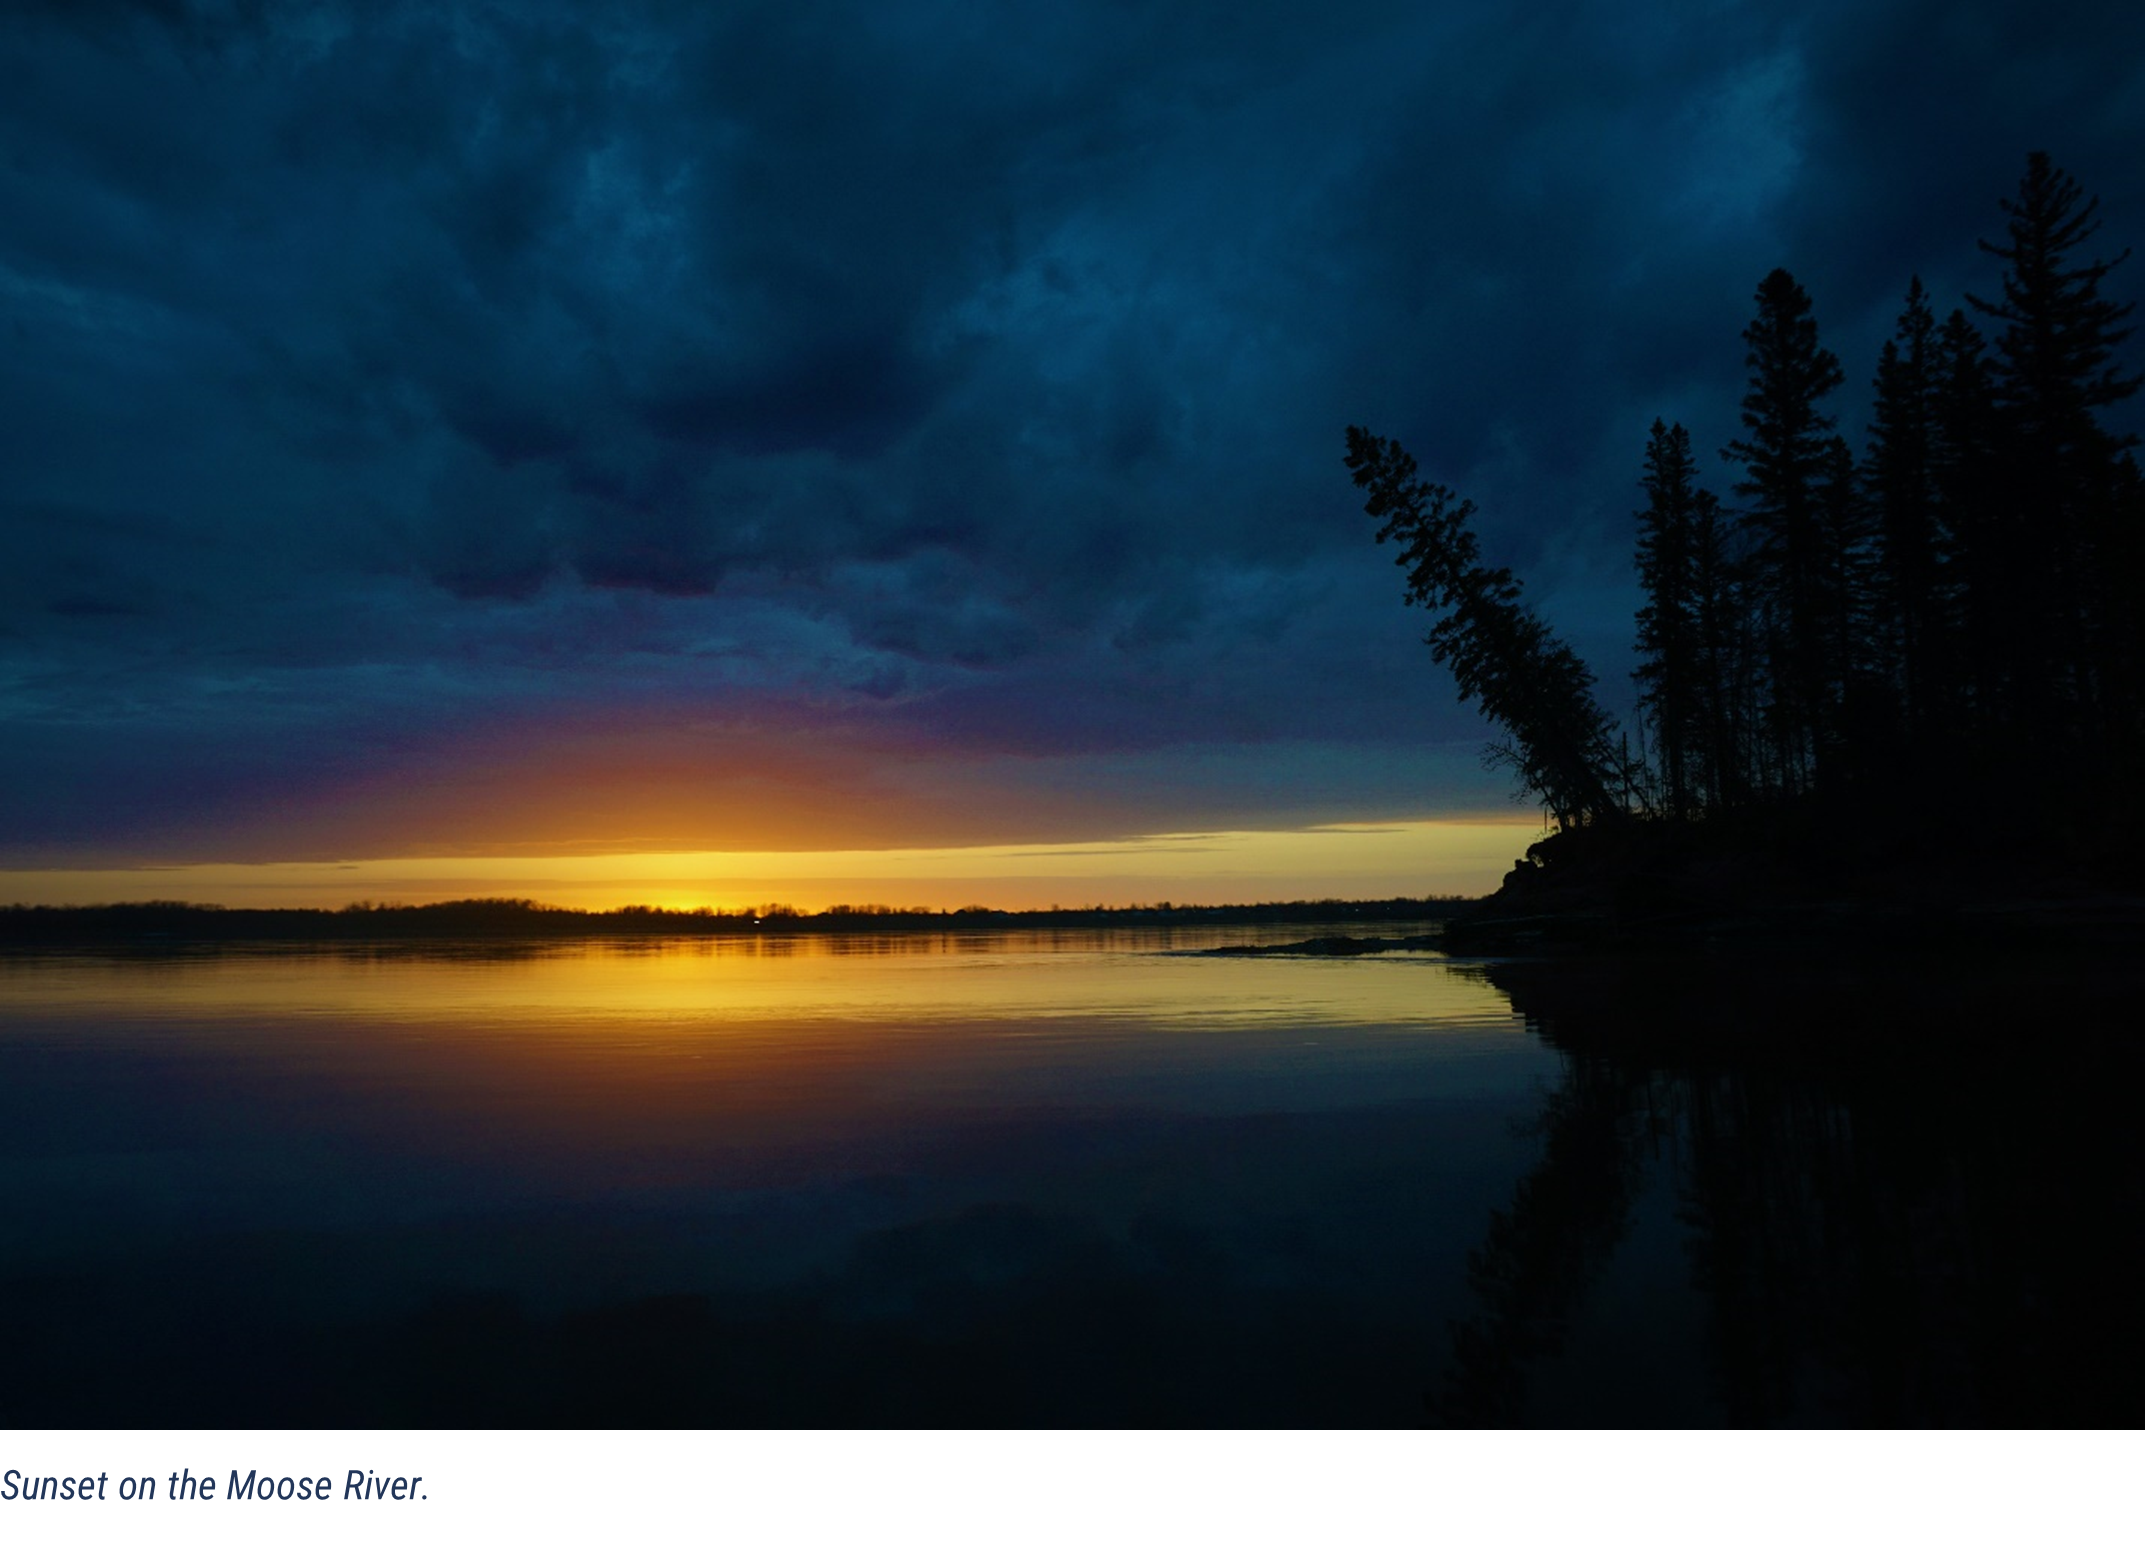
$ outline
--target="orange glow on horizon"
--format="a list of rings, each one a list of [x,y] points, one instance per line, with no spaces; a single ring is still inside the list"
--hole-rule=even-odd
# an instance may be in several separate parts
[[[549,905],[601,911],[628,905],[732,911],[780,902],[811,913],[841,904],[952,910],[969,904],[1009,910],[1160,902],[1215,904],[1327,898],[1358,899],[1486,894],[1542,830],[1536,822],[1506,816],[1333,825],[1292,830],[1189,833],[1067,844],[775,852],[676,851],[572,856],[387,858],[326,862],[199,864],[146,868],[0,870],[0,902],[66,906],[162,898],[231,906],[335,908],[358,901],[410,904],[485,896],[527,898]]]

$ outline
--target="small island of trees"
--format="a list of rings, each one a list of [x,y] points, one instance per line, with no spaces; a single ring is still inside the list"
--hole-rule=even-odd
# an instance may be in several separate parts
[[[1636,742],[1601,705],[1592,672],[1525,602],[1511,572],[1482,563],[1467,501],[1421,477],[1406,450],[1357,426],[1348,430],[1347,463],[1407,574],[1407,599],[1437,616],[1427,644],[1504,737],[1490,751],[1544,807],[1555,830],[1507,880],[1499,909],[1601,903],[1606,880],[1659,906],[1694,905],[1701,874],[1743,898],[1807,888],[1813,869],[1846,879],[2049,876],[2130,878],[2145,855],[2145,833],[2128,799],[2145,789],[2145,488],[2127,436],[2103,418],[2141,384],[2119,359],[2131,306],[2102,296],[2102,283],[2128,253],[2092,258],[2098,202],[2037,151],[2005,212],[2005,238],[1979,245],[2003,265],[2000,291],[1942,316],[1917,277],[1876,364],[1866,446],[1857,455],[1829,406],[1846,373],[1821,342],[1809,295],[1784,268],[1763,277],[1748,329],[1742,435],[1720,451],[1735,476],[1730,507],[1703,484],[1687,430],[1655,420],[1645,445],[1635,553],[1641,586]],[[1555,903],[1549,887],[1585,881],[1580,898]]]

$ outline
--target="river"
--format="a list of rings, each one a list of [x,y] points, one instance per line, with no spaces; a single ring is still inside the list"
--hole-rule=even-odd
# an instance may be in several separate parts
[[[2137,1062],[2119,1035],[2135,982],[2046,960],[2008,965],[1778,957],[1712,964],[1199,955],[1214,944],[1315,934],[1282,928],[213,951],[0,958],[0,1425],[1190,1425],[2135,1423],[2128,1270],[2145,1216],[2131,1126]]]

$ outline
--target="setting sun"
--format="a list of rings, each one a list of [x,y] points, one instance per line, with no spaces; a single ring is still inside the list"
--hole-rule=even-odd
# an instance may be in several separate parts
[[[66,906],[157,898],[250,907],[335,907],[366,900],[415,904],[480,896],[508,896],[590,911],[630,905],[731,910],[780,902],[809,912],[847,903],[951,910],[973,904],[1009,910],[1088,905],[1484,894],[1541,833],[1534,821],[1490,818],[1145,836],[1087,843],[934,848],[735,852],[693,851],[560,856],[387,858],[326,862],[183,865],[159,868],[0,871],[0,899]]]

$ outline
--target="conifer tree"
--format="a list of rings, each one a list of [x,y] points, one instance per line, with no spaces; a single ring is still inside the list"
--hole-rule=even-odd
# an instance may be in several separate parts
[[[2128,250],[2104,261],[2075,262],[2070,253],[2099,233],[2098,198],[2085,199],[2076,181],[2053,166],[2046,152],[2033,152],[2017,198],[1999,202],[2008,217],[2009,246],[1982,241],[1981,250],[2006,261],[2001,303],[1969,298],[1976,308],[2008,325],[1998,338],[1995,380],[1999,401],[2012,418],[2015,434],[2032,437],[2045,457],[2069,455],[2082,460],[2107,459],[2138,439],[2112,436],[2099,426],[2095,413],[2136,393],[2142,378],[2122,372],[2113,361],[2115,350],[2133,331],[2122,322],[2134,309],[2099,296],[2101,282],[2130,255]]]
[[[1731,559],[1729,526],[1712,491],[1696,488],[1691,529],[1691,596],[1698,656],[1700,747],[1704,755],[1694,783],[1707,810],[1727,810],[1746,802],[1753,788],[1748,742],[1754,725],[1743,712],[1751,699],[1748,677],[1755,661],[1750,645],[1750,620],[1738,584],[1739,570]]]
[[[2105,668],[2119,644],[2135,634],[2136,579],[2110,580],[2110,565],[2127,547],[2115,530],[2126,448],[2136,439],[2109,434],[2096,413],[2134,394],[2141,380],[2118,369],[2114,352],[2132,331],[2123,322],[2132,308],[2100,296],[2101,283],[2129,254],[2084,262],[2075,253],[2098,233],[2097,202],[2039,151],[2031,154],[2016,199],[2000,202],[2007,217],[2007,241],[1980,246],[2005,263],[2000,301],[1969,298],[1976,308],[2005,326],[1994,343],[1993,382],[2006,460],[2003,521],[2031,532],[2033,541],[2016,547],[2013,586],[2021,655],[2013,664],[2023,704],[2034,714],[2035,732],[2059,748],[2091,736],[2106,712]]]
[[[1985,747],[2015,715],[2007,669],[2006,581],[2016,564],[2011,557],[2020,536],[1996,521],[1995,494],[1996,443],[1994,398],[1983,339],[1962,310],[1954,309],[1938,330],[1931,369],[1929,447],[1930,481],[1942,538],[1940,589],[1952,613],[1952,634],[1944,641],[1948,649],[1934,673],[1961,705],[1955,713],[1955,735]]]
[[[1415,460],[1396,443],[1350,426],[1346,461],[1356,485],[1367,492],[1365,511],[1383,522],[1377,540],[1398,542],[1397,564],[1407,568],[1406,601],[1429,608],[1437,618],[1426,640],[1436,661],[1449,666],[1462,701],[1479,698],[1483,713],[1509,737],[1491,750],[1493,759],[1512,766],[1524,791],[1539,797],[1563,829],[1621,817],[1624,780],[1615,728],[1593,695],[1594,675],[1521,599],[1521,588],[1509,569],[1485,566],[1469,521],[1476,508],[1443,486],[1419,480]]]
[[[1648,504],[1639,514],[1638,569],[1645,602],[1638,614],[1640,706],[1661,771],[1661,808],[1673,819],[1688,820],[1698,806],[1699,771],[1706,758],[1702,683],[1703,671],[1696,554],[1698,505],[1689,435],[1680,424],[1670,427],[1657,418],[1651,427],[1642,482]]]
[[[1820,346],[1808,296],[1788,271],[1776,268],[1758,285],[1756,317],[1744,333],[1750,387],[1742,402],[1742,421],[1748,435],[1729,444],[1722,456],[1745,467],[1746,477],[1734,489],[1746,501],[1742,521],[1749,533],[1752,603],[1761,613],[1765,647],[1769,764],[1774,784],[1791,793],[1809,787],[1821,751],[1836,742],[1838,700],[1828,554],[1818,502],[1831,460],[1832,417],[1818,406],[1843,380],[1837,357]]]
[[[1947,618],[1939,580],[1941,549],[1933,456],[1937,324],[1919,277],[1911,279],[1894,337],[1883,345],[1878,365],[1864,478],[1874,510],[1876,549],[1874,617],[1881,668],[1897,689],[1903,734],[1910,744],[1926,732],[1934,719]]]
[[[1886,740],[1884,731],[1894,718],[1894,697],[1883,680],[1881,660],[1873,642],[1876,604],[1868,512],[1852,449],[1844,437],[1835,435],[1827,442],[1816,497],[1821,564],[1817,605],[1826,713],[1819,730],[1828,742],[1827,753],[1834,763],[1858,771]]]

